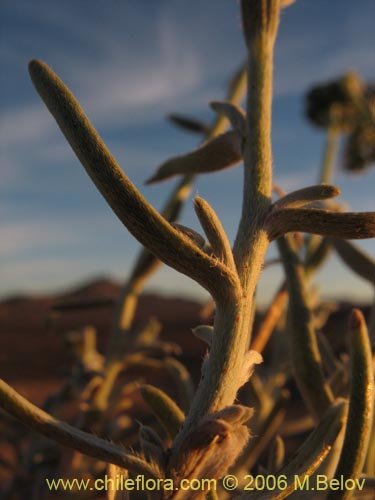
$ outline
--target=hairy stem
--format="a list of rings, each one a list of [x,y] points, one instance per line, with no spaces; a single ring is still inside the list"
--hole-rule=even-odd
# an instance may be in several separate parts
[[[246,354],[249,348],[250,332],[253,315],[253,296],[268,244],[268,237],[263,227],[271,202],[272,167],[271,140],[271,121],[273,50],[279,15],[279,2],[270,2],[270,11],[266,13],[266,19],[263,24],[264,11],[263,4],[269,0],[257,0],[253,2],[242,0],[241,4],[246,38],[250,50],[247,64],[248,80],[246,131],[244,142],[245,183],[242,216],[233,252],[240,282],[231,298],[225,302],[218,300],[211,349],[196,396],[182,432],[182,436],[207,413],[213,412],[233,403],[239,388],[239,381],[243,375]],[[260,33],[252,40],[248,40],[248,27],[254,23],[257,27],[261,21]]]
[[[242,213],[233,251],[243,291],[244,310],[243,325],[247,346],[250,340],[253,297],[266,250],[268,246],[268,238],[264,228],[264,222],[271,203],[272,175],[271,122],[272,88],[273,62],[273,49],[278,21],[279,9],[278,2],[274,2],[269,17],[273,19],[274,29],[271,33],[265,32],[248,41],[249,48],[248,65],[248,83],[246,125],[246,135],[243,154],[244,162],[244,185]],[[246,34],[246,20],[252,17],[252,13],[248,11],[250,2],[243,0],[242,5],[245,29]],[[252,8],[264,8],[262,0],[257,0]]]
[[[108,354],[106,360],[107,364],[113,359],[118,359],[123,355],[126,350],[126,343],[128,340],[126,334],[132,324],[139,296],[147,279],[158,269],[162,262],[146,248],[143,248],[140,253],[131,276],[118,301],[115,316],[115,327],[110,342]],[[191,187],[195,179],[195,175],[185,175],[178,183],[171,193],[161,213],[163,217],[170,221],[175,221],[178,217],[184,202],[191,191]],[[227,95],[228,101],[236,105],[240,103],[245,92],[247,75],[246,74],[245,68],[240,68],[231,81]],[[228,119],[224,116],[218,115],[206,135],[205,140],[209,140],[224,132],[228,126]]]
[[[120,447],[95,436],[79,430],[57,419],[35,406],[23,397],[2,380],[0,378],[0,406],[11,415],[36,431],[62,445],[67,446],[87,455],[119,466],[135,473],[143,474],[148,477],[155,477],[155,472],[150,465],[140,458]]]

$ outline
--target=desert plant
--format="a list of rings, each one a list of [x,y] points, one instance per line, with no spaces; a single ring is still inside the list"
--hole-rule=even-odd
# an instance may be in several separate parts
[[[335,239],[359,239],[375,237],[375,213],[343,213],[320,205],[340,192],[335,186],[321,185],[304,188],[272,201],[272,154],[270,134],[271,121],[273,54],[281,8],[292,2],[285,0],[241,0],[243,26],[248,55],[246,66],[248,79],[246,112],[232,102],[215,102],[211,107],[231,122],[232,130],[225,132],[218,126],[202,145],[191,153],[170,159],[150,178],[152,182],[183,174],[182,187],[188,185],[194,175],[230,167],[244,160],[244,180],[242,214],[233,248],[214,209],[201,197],[195,197],[194,208],[208,241],[190,229],[170,222],[170,213],[161,215],[150,205],[122,171],[71,92],[54,72],[43,61],[31,60],[29,70],[34,85],[85,169],[119,219],[148,252],[142,255],[120,302],[113,340],[106,359],[104,382],[93,400],[99,409],[104,405],[116,372],[125,361],[124,336],[128,331],[140,283],[150,267],[156,264],[155,258],[195,280],[209,292],[215,302],[214,325],[201,325],[194,332],[208,343],[200,381],[186,414],[161,390],[148,385],[141,387],[142,395],[169,434],[169,446],[149,427],[142,427],[140,434],[141,454],[137,454],[58,420],[25,400],[2,380],[0,384],[0,404],[6,411],[45,436],[95,458],[119,467],[124,477],[129,473],[160,481],[163,487],[158,490],[146,492],[150,498],[199,499],[207,494],[215,499],[216,492],[207,487],[194,492],[180,488],[184,480],[219,480],[231,469],[244,478],[270,440],[274,437],[284,415],[288,395],[284,387],[289,374],[282,376],[282,366],[276,367],[268,387],[262,380],[259,384],[253,372],[263,359],[258,351],[251,348],[256,288],[270,241],[277,240],[285,271],[289,300],[287,325],[292,355],[292,371],[303,400],[317,426],[291,461],[284,467],[279,439],[268,461],[269,471],[275,470],[285,481],[269,492],[237,492],[240,498],[283,498],[292,493],[305,476],[320,472],[330,480],[343,476],[353,481],[359,480],[366,458],[371,429],[374,397],[372,352],[365,321],[359,310],[352,312],[349,327],[352,342],[350,363],[341,363],[339,368],[352,375],[348,401],[338,396],[347,396],[346,385],[335,391],[324,371],[324,362],[332,353],[319,347],[306,276],[306,267],[300,258],[300,240],[289,233],[312,233]],[[238,392],[249,381],[259,403],[259,415],[254,418],[252,408],[236,403]],[[261,432],[257,439],[250,437],[249,423],[255,420]],[[337,492],[341,498],[350,496],[351,490]],[[366,471],[373,475],[375,470],[371,464]],[[200,128],[190,121],[190,128]]]

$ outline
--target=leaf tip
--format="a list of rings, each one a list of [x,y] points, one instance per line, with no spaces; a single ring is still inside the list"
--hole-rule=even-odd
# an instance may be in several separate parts
[[[365,323],[365,321],[364,317],[362,313],[359,309],[353,309],[350,315],[349,321],[349,325],[350,331],[356,331],[362,328],[362,327]]]
[[[156,181],[155,176],[153,176],[149,178],[145,181],[144,182],[145,185],[149,185],[155,183]]]

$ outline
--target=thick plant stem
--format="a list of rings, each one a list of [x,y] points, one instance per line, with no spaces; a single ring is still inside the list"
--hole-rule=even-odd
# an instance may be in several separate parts
[[[241,370],[244,364],[244,351],[241,336],[242,323],[239,317],[240,310],[236,303],[242,299],[238,288],[237,301],[229,301],[225,306],[219,305],[216,310],[214,329],[209,357],[202,369],[202,377],[181,435],[179,435],[175,444],[205,415],[221,409],[233,403],[239,387],[235,374]]]
[[[134,454],[127,451],[123,448],[95,436],[79,430],[57,419],[35,406],[19,394],[1,379],[0,382],[0,406],[11,415],[41,434],[57,442],[62,445],[67,446],[87,455],[107,462],[129,470],[135,473],[143,474],[148,477],[155,477],[155,472],[149,464]]]
[[[110,342],[108,353],[106,360],[107,365],[119,359],[123,355],[126,350],[126,344],[130,341],[127,337],[126,333],[131,327],[138,302],[139,295],[143,289],[145,283],[150,276],[160,267],[161,263],[158,259],[145,248],[141,250],[132,274],[118,301],[115,314],[115,327]],[[184,202],[190,193],[195,177],[196,176],[187,174],[183,177],[172,191],[161,213],[167,220],[172,221],[176,220]],[[240,103],[245,92],[246,86],[247,76],[245,68],[241,68],[235,75],[231,82],[227,96],[228,102],[236,105]],[[214,122],[206,135],[205,140],[209,140],[224,132],[228,126],[228,120],[225,116],[217,115]]]
[[[261,353],[262,353],[284,310],[288,298],[288,294],[285,281],[283,282],[275,294],[260,326],[256,336],[252,341],[251,348]]]
[[[217,305],[211,351],[191,409],[182,432],[182,436],[207,413],[211,413],[233,403],[239,388],[239,381],[243,376],[246,354],[249,348],[254,292],[268,244],[268,237],[263,227],[271,202],[272,175],[271,132],[272,77],[273,67],[273,48],[279,19],[279,1],[271,2],[270,11],[264,14],[263,3],[268,0],[255,0],[254,12],[247,0],[243,0],[241,4],[246,37],[249,50],[247,66],[248,76],[246,135],[244,143],[245,183],[242,216],[233,250],[240,284],[228,302],[217,301]],[[258,35],[249,39],[247,29],[253,22],[256,26],[262,20]]]
[[[220,221],[212,207],[202,198],[196,195],[194,202],[194,206],[196,213],[205,232],[212,249],[213,253],[231,269],[235,272],[236,267],[234,262],[232,250],[230,243]]]
[[[161,266],[161,261],[146,248],[142,248],[130,278],[118,300],[115,312],[114,326],[106,358],[106,365],[105,382],[97,393],[96,400],[101,401],[101,405],[105,404],[104,399],[104,392],[108,396],[110,395],[109,384],[113,383],[115,379],[107,380],[110,376],[109,374],[121,368],[121,360],[128,349],[131,340],[127,334],[132,325],[140,294],[147,279]],[[166,220],[173,221],[177,219],[183,204],[191,190],[195,176],[188,174],[183,177],[172,191],[161,213]],[[242,66],[231,81],[227,95],[228,102],[236,105],[240,103],[246,90],[247,73]],[[212,126],[206,135],[205,140],[209,140],[224,132],[228,126],[228,119],[224,116],[218,114]]]
[[[241,219],[234,246],[234,255],[243,291],[244,309],[243,325],[248,338],[251,331],[251,306],[256,285],[268,244],[268,238],[264,228],[264,221],[271,205],[272,173],[271,122],[273,57],[273,37],[261,37],[249,45],[247,110],[246,121],[246,136],[243,153],[244,163],[244,193]],[[250,337],[245,341],[249,343]]]
[[[274,240],[285,234],[293,232],[303,232],[346,239],[365,239],[375,237],[375,212],[346,212],[344,213],[325,210],[304,208],[292,209],[287,208],[273,211],[267,219],[267,229],[270,240]],[[317,250],[317,244],[313,251]],[[311,254],[307,256],[310,258]]]
[[[272,49],[264,49],[264,57],[261,53],[249,57],[249,81],[252,82],[248,90],[247,104],[248,108],[247,119],[247,134],[244,146],[244,195],[241,220],[234,248],[234,253],[237,261],[238,269],[241,275],[248,275],[243,266],[250,261],[254,250],[254,240],[259,238],[259,231],[262,227],[270,205],[272,170],[272,157],[270,137],[271,127],[272,66]]]

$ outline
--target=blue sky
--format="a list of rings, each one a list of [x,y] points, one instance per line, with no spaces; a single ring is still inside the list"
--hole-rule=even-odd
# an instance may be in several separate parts
[[[21,292],[44,292],[64,288],[99,275],[110,275],[124,281],[138,252],[138,245],[113,215],[76,159],[31,84],[27,70],[28,61],[35,57],[46,61],[71,88],[129,177],[158,209],[162,206],[175,181],[147,187],[143,183],[161,162],[170,156],[187,151],[196,146],[198,140],[175,129],[163,118],[170,112],[183,112],[209,120],[213,116],[206,103],[224,97],[226,81],[245,56],[238,2],[234,0],[11,0],[0,0],[0,145],[1,171],[0,194],[1,245],[0,296]],[[275,87],[273,135],[275,181],[287,190],[296,189],[316,182],[325,134],[307,123],[303,116],[303,95],[311,84],[335,77],[350,69],[356,70],[366,79],[375,80],[374,0],[298,0],[295,4],[283,12],[275,58]],[[193,191],[207,199],[218,212],[230,237],[234,238],[240,211],[242,187],[242,166],[224,172],[199,178]],[[348,271],[332,257],[328,266],[316,278],[325,293],[371,298],[371,288]],[[375,169],[361,177],[344,175],[338,167],[335,180],[351,210],[374,210]],[[148,288],[165,292],[204,296],[200,288],[187,278],[165,268],[152,279]],[[280,270],[265,270],[262,277],[259,297],[264,300],[277,285],[281,277]],[[185,208],[182,223],[200,230],[190,200]],[[374,242],[367,240],[359,244],[374,255]],[[272,247],[269,256],[276,254]]]

